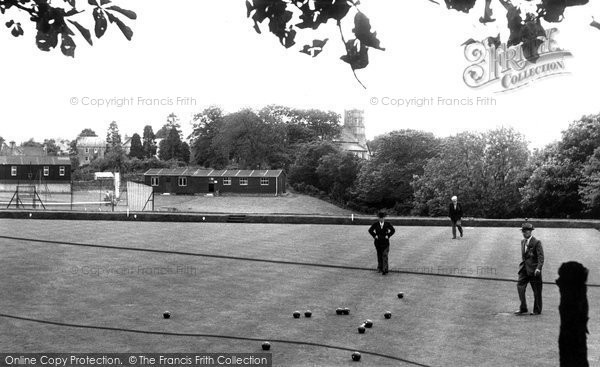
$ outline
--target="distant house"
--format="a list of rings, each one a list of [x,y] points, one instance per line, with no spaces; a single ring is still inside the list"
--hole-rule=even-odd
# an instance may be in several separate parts
[[[0,156],[0,191],[7,191],[12,192],[16,190],[17,186],[35,186],[39,192],[70,192],[71,170],[71,162],[69,157],[43,156],[31,156],[13,155],[11,156]]]
[[[178,168],[176,169],[150,169],[144,174],[145,184],[153,187],[154,193],[189,194],[205,194],[218,192],[223,193],[270,194],[277,196],[286,192],[286,174],[281,170],[220,170],[189,168]]]
[[[86,165],[95,159],[104,157],[106,150],[106,141],[104,138],[96,137],[79,137],[76,144],[77,148],[77,156],[80,165]]]
[[[355,155],[363,159],[370,159],[371,154],[367,144],[365,132],[364,119],[364,111],[355,109],[353,110],[346,110],[344,116],[344,123],[343,128],[339,136],[332,140],[342,149],[351,152]]]

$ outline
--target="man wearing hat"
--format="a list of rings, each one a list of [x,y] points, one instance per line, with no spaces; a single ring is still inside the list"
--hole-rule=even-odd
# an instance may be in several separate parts
[[[524,238],[521,242],[521,247],[522,261],[519,266],[517,286],[520,302],[520,308],[514,314],[519,315],[528,314],[528,311],[525,294],[528,282],[530,283],[534,294],[534,307],[531,315],[540,315],[542,311],[542,277],[541,272],[544,262],[544,254],[541,241],[532,236],[532,232],[534,229],[532,223],[524,222],[521,229]]]
[[[449,216],[452,222],[452,229],[453,239],[456,239],[456,229],[458,228],[461,237],[463,237],[463,231],[461,223],[461,220],[463,213],[461,204],[458,201],[457,196],[453,196],[450,201],[452,201],[449,206],[449,212],[448,216]]]
[[[386,214],[383,212],[378,212],[378,221],[372,224],[368,231],[374,239],[374,243],[377,253],[377,259],[378,263],[377,270],[385,276],[388,272],[388,264],[389,242],[389,238],[395,233],[395,229],[389,222],[385,221]]]

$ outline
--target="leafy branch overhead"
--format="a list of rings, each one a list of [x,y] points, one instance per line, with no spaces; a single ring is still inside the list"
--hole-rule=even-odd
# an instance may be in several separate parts
[[[535,1],[525,0],[497,0],[506,10],[507,26],[510,32],[509,38],[505,41],[508,46],[522,44],[525,55],[530,61],[535,61],[539,56],[537,51],[538,47],[542,44],[545,37],[545,31],[541,23],[542,18],[545,22],[554,23],[560,23],[564,18],[564,12],[569,7],[588,4],[589,0],[539,0]],[[474,8],[477,0],[445,0],[446,6],[450,9],[454,9],[461,12],[468,13]],[[483,24],[491,23],[496,21],[491,8],[492,0],[485,0],[484,15],[478,19]],[[523,3],[535,5],[529,12],[519,5]],[[595,26],[594,21],[590,25]]]
[[[287,48],[294,46],[297,33],[301,30],[315,30],[330,21],[334,21],[340,31],[341,38],[347,53],[340,58],[354,70],[365,68],[369,64],[368,52],[370,48],[384,50],[375,32],[371,32],[371,26],[368,17],[358,9],[359,2],[350,0],[246,0],[247,17],[252,19],[254,23],[254,29],[261,34],[259,25],[268,19],[269,31],[277,37],[282,45]],[[304,45],[300,52],[315,57],[322,51],[328,39],[314,39],[312,43]],[[341,24],[342,20],[346,18],[352,8],[356,11],[354,18],[353,38],[346,40],[343,34]]]
[[[349,64],[353,71],[364,68],[369,64],[368,50],[372,48],[383,50],[375,32],[371,32],[371,25],[368,17],[358,9],[359,1],[347,0],[246,0],[247,15],[254,23],[254,29],[261,34],[259,25],[268,20],[269,31],[277,37],[282,45],[287,48],[294,46],[297,33],[302,30],[315,30],[330,21],[335,22],[340,30],[341,39],[347,52],[340,59]],[[506,25],[510,32],[509,39],[503,41],[509,46],[522,44],[526,57],[533,62],[537,58],[537,47],[544,42],[545,32],[540,20],[552,23],[561,22],[564,18],[564,12],[569,7],[588,4],[589,0],[496,0],[506,9]],[[444,0],[446,7],[460,12],[469,13],[479,0]],[[315,57],[322,52],[327,40],[316,39],[310,44],[304,45],[300,52]],[[483,24],[495,22],[492,6],[493,0],[480,0],[479,4],[483,3],[483,13],[478,21]],[[346,40],[342,31],[341,24],[351,13],[355,13],[354,18],[353,38]],[[499,36],[491,35],[487,39],[488,44],[498,46],[502,43]],[[533,5],[534,11],[527,11],[520,5],[524,3],[529,6]],[[600,29],[600,24],[592,18],[591,26]],[[428,2],[439,5],[438,1],[428,0]],[[475,41],[471,39],[463,44],[467,44]]]
[[[87,0],[87,4],[82,5],[83,1],[67,0],[60,1],[42,0],[0,0],[0,13],[8,17],[26,13],[31,22],[35,23],[36,35],[36,46],[43,51],[50,51],[60,45],[60,49],[65,56],[74,57],[76,47],[75,36],[75,30],[91,45],[93,45],[93,38],[90,30],[79,22],[82,13],[91,12],[95,37],[99,39],[105,34],[109,23],[115,23],[128,41],[133,37],[133,31],[120,19],[124,17],[134,20],[137,16],[135,12],[111,4],[111,0]],[[4,24],[10,29],[12,35],[16,37],[22,36],[27,32],[22,27],[20,22],[11,19]]]

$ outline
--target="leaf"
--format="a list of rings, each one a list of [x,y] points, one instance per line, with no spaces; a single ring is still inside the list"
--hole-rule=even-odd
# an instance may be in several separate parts
[[[36,35],[36,44],[40,50],[45,51],[49,51],[57,46],[58,42],[58,34],[55,29],[51,29],[46,33],[39,30]]]
[[[99,6],[99,5],[96,0],[88,0],[88,4],[94,6]]]
[[[75,0],[63,0],[66,2],[72,7],[75,7]]]
[[[538,11],[545,21],[550,22],[561,22],[564,18],[564,12],[567,7],[571,6],[584,5],[588,3],[588,0],[542,0],[542,4],[538,4]]]
[[[328,40],[327,38],[323,40],[319,40],[317,39],[313,40],[312,45],[304,45],[303,49],[299,52],[315,57],[322,51],[325,44],[326,44]]]
[[[596,21],[592,18],[592,23],[591,21],[590,26],[594,27],[600,30],[600,23]]]
[[[11,20],[5,23],[5,24],[7,28],[11,28],[13,26],[14,22],[14,20]]]
[[[78,30],[89,44],[92,45],[93,45],[92,39],[91,36],[91,32],[86,28],[79,24],[78,22],[69,20],[69,22],[73,24]]]
[[[364,44],[360,42],[356,39],[352,39],[346,42],[346,48],[347,54],[340,57],[341,60],[349,64],[353,70],[365,68],[369,64],[368,55],[368,48]],[[356,47],[358,43],[361,47]]]
[[[467,40],[460,45],[463,46],[469,45],[473,43],[474,43],[478,42],[476,41],[472,38],[471,38]]]
[[[467,13],[474,7],[476,0],[445,0],[448,9],[455,9],[455,10]]]
[[[488,46],[493,46],[496,48],[500,47],[501,46],[501,42],[500,35],[498,32],[498,35],[495,37],[487,37],[486,39]]]
[[[351,7],[347,0],[315,0],[315,9],[319,14],[316,20],[320,23],[326,23],[330,19],[334,19],[338,21],[344,18],[347,14]]]
[[[355,16],[354,20],[355,26],[353,32],[361,43],[366,46],[375,48],[384,51],[382,50],[386,50],[380,46],[380,42],[377,38],[376,32],[371,32],[371,26],[368,17],[359,11]]]
[[[485,4],[484,13],[483,17],[479,17],[479,22],[483,24],[486,24],[490,22],[495,22],[496,19],[493,18],[493,12],[491,8],[491,1],[493,0],[485,0]]]
[[[71,36],[65,33],[62,33],[61,36],[62,36],[61,49],[62,53],[66,56],[74,57],[74,53],[75,51],[76,45]]]
[[[11,34],[15,37],[23,36],[24,32],[22,28],[20,23],[16,23],[15,27],[11,30]]]
[[[104,13],[100,7],[96,7],[93,11],[93,15],[95,22],[95,34],[97,38],[101,38],[104,34],[107,28],[107,21],[104,15]]]
[[[252,11],[254,9],[252,4],[247,0],[246,0],[247,16],[247,18],[249,18]]]
[[[111,3],[111,1],[109,0],[101,0],[100,3],[101,6]]]
[[[119,19],[113,15],[109,13],[107,13],[108,17],[112,24],[112,22],[116,23],[119,28],[124,35],[127,39],[127,40],[131,41],[134,32]]]
[[[133,20],[137,18],[137,16],[135,12],[130,10],[124,9],[118,6],[114,5],[112,6],[106,8],[106,9],[115,11],[120,13],[128,18]]]

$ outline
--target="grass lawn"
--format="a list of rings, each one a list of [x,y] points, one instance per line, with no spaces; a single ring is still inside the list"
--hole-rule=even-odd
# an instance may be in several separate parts
[[[0,221],[2,236],[186,252],[226,256],[221,258],[73,246],[0,238],[0,305],[1,313],[59,322],[140,330],[197,333],[316,343],[379,353],[433,366],[558,366],[559,294],[557,286],[545,283],[543,315],[516,317],[509,314],[519,306],[515,283],[392,272],[384,277],[371,270],[334,268],[327,265],[375,268],[375,250],[364,226],[186,223],[170,223],[8,220]],[[390,266],[396,270],[515,279],[520,256],[520,230],[503,228],[466,228],[464,240],[451,240],[450,227],[398,227],[390,252]],[[236,352],[261,352],[260,342],[219,338],[147,335],[125,332],[68,328],[0,317],[0,343],[4,352]],[[543,242],[547,260],[543,274],[545,281],[553,282],[562,261],[578,260],[590,269],[589,284],[600,284],[600,232],[595,230],[541,228],[533,233]],[[271,350],[275,366],[353,366],[349,351],[321,347],[273,342]],[[590,311],[588,350],[590,365],[600,365],[600,288],[588,288]],[[409,366],[399,361],[364,353],[360,366]],[[313,318],[292,319],[292,311],[312,309]],[[357,327],[368,317],[375,325],[363,335],[357,333]],[[350,316],[336,316],[336,307],[350,307]],[[260,260],[322,264],[313,266],[266,262]],[[394,314],[390,320],[384,320],[383,313],[389,310]],[[166,309],[173,315],[169,321],[161,317]],[[404,300],[396,297],[399,291],[406,293]],[[532,291],[528,288],[527,297],[532,304]]]
[[[344,209],[322,200],[306,195],[294,193],[288,193],[282,196],[221,196],[217,197],[182,195],[155,195],[155,211],[195,212],[220,213],[297,214],[349,215],[351,211]],[[103,201],[104,193],[99,191],[76,191],[73,196],[73,210],[100,211],[109,211],[113,209],[110,205],[97,203]],[[48,210],[70,210],[71,194],[43,194],[39,196]],[[122,199],[114,209],[116,211],[127,211],[126,193],[122,194]],[[0,202],[6,207],[14,193],[0,192]],[[25,203],[28,209],[32,207],[32,200]],[[148,204],[149,209],[152,204]],[[10,207],[15,208],[14,204]]]

